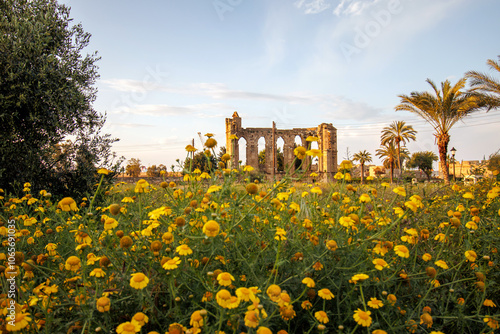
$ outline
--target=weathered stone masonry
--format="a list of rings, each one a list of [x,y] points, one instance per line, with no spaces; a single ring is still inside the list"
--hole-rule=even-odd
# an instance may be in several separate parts
[[[301,145],[307,148],[309,143],[305,140],[309,136],[315,136],[319,138],[318,147],[322,154],[319,158],[317,172],[324,173],[327,178],[337,171],[337,131],[332,124],[323,123],[314,128],[277,129],[273,126],[272,128],[242,128],[241,119],[237,112],[233,112],[232,118],[226,118],[226,151],[231,155],[230,168],[237,168],[239,160],[239,138],[244,138],[246,141],[246,164],[251,166],[259,171],[258,154],[258,144],[259,138],[264,137],[265,141],[265,164],[263,170],[266,174],[270,174],[274,175],[276,163],[275,159],[276,145],[276,141],[281,137],[284,142],[283,152],[284,156],[284,165],[286,170],[291,165],[295,157],[293,153],[296,135],[301,138]],[[238,139],[231,139],[231,135],[235,135]]]

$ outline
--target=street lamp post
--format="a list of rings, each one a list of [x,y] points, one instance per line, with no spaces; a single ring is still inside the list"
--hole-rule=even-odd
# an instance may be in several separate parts
[[[452,156],[453,170],[453,181],[457,180],[456,179],[455,174],[455,157],[456,149],[453,147],[450,151]]]

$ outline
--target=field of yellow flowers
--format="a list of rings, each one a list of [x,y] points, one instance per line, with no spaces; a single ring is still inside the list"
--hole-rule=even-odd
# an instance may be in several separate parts
[[[500,185],[494,178],[469,187],[461,185],[391,185],[374,181],[366,185],[352,184],[345,179],[351,163],[343,162],[337,183],[331,184],[297,182],[287,177],[273,184],[252,183],[249,172],[225,170],[210,174],[193,172],[177,184],[173,182],[154,185],[142,180],[133,185],[119,184],[105,194],[106,202],[97,206],[90,198],[53,200],[56,196],[44,192],[32,194],[29,183],[24,185],[24,196],[19,199],[0,192],[2,245],[0,249],[1,299],[0,333],[171,333],[278,333],[490,333],[499,328],[500,278]]]

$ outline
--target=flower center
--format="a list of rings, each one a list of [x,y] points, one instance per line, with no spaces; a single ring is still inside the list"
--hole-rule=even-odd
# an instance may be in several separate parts
[[[144,276],[143,274],[139,274],[134,276],[134,281],[137,282],[142,282],[144,280]]]

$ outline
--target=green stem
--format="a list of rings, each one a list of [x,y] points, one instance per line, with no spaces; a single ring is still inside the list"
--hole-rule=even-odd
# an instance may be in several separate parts
[[[98,194],[104,178],[104,174],[101,174],[101,178],[96,191],[92,198],[92,199],[89,206],[88,212],[92,212],[93,202],[94,204],[95,198],[96,198]]]
[[[359,289],[360,287],[360,292],[361,296],[364,309],[365,313],[367,311],[366,304],[363,292],[362,283],[360,283]]]

